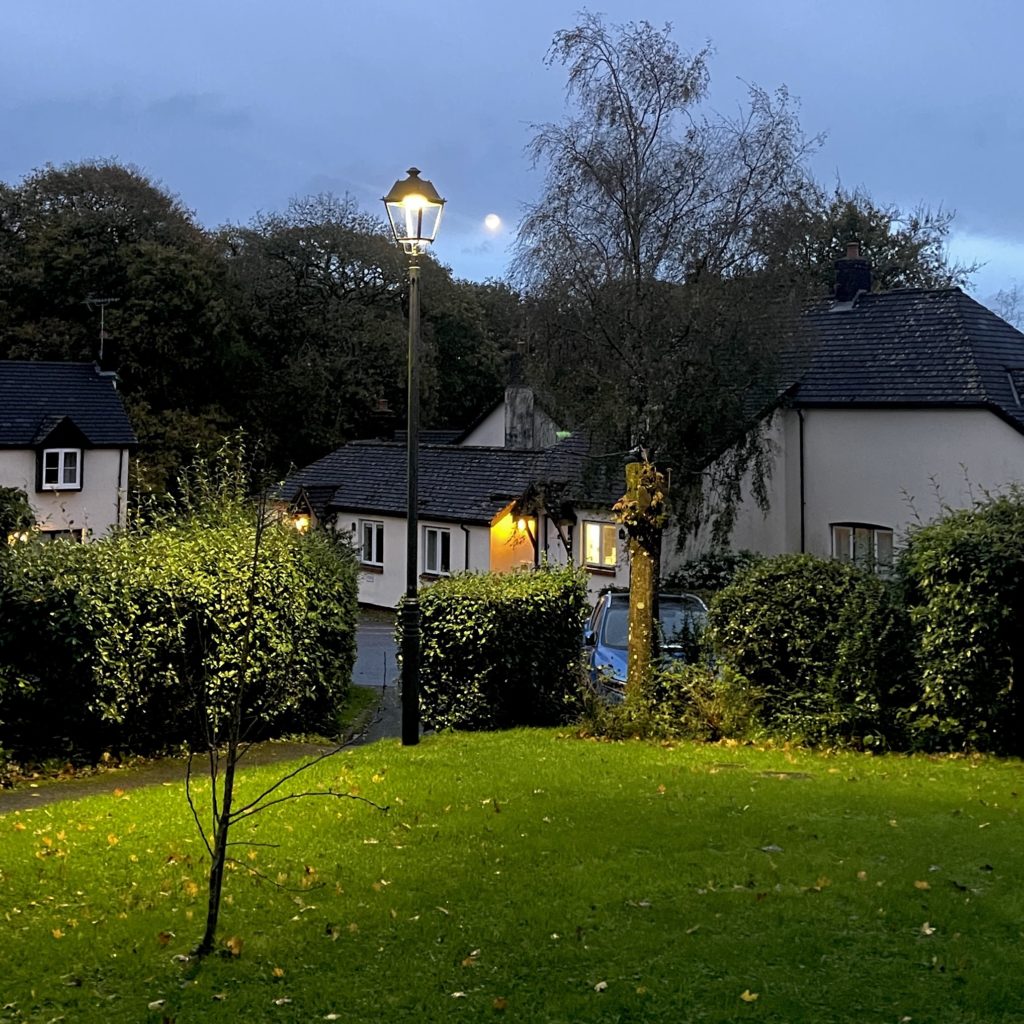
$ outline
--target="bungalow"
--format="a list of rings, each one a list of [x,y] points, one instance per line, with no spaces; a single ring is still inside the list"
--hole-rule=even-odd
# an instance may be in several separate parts
[[[31,361],[0,361],[0,485],[25,490],[42,534],[49,539],[62,536],[79,540],[103,535],[113,527],[125,525],[129,453],[138,445],[117,389],[114,374],[102,371],[95,364]]]
[[[964,508],[983,495],[1024,480],[1024,335],[958,288],[907,289],[870,293],[870,266],[854,244],[837,266],[836,295],[805,315],[808,337],[804,363],[767,425],[773,447],[768,511],[763,513],[749,500],[743,503],[731,535],[731,547],[770,553],[804,552],[867,563],[886,570],[912,523],[933,519],[949,508]],[[699,537],[687,549],[691,554],[701,549]]]
[[[558,431],[553,421],[535,404],[530,389],[513,384],[502,401],[448,443],[420,445],[418,501],[420,578],[424,584],[458,571],[502,571],[546,561],[582,565],[588,570],[593,597],[605,586],[628,584],[627,550],[610,510],[624,487],[593,472],[585,441]],[[406,571],[406,445],[404,440],[352,442],[290,477],[281,495],[303,518],[333,524],[351,537],[361,563],[360,602],[392,608],[404,594]]]

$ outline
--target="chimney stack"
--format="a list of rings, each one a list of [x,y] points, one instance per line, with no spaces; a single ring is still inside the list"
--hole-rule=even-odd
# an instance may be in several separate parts
[[[871,288],[871,269],[869,261],[861,256],[860,242],[850,240],[847,244],[846,256],[835,261],[836,278],[834,295],[836,302],[851,302],[860,291],[868,292]]]

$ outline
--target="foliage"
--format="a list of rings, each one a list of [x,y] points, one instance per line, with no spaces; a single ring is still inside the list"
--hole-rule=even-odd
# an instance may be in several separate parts
[[[556,33],[547,62],[567,68],[570,111],[561,122],[536,126],[531,154],[547,169],[542,198],[527,211],[518,238],[515,273],[526,295],[535,345],[533,366],[539,387],[574,427],[584,427],[608,451],[644,448],[653,462],[672,465],[674,485],[669,497],[678,515],[705,465],[757,427],[759,412],[775,398],[779,351],[800,308],[800,286],[791,269],[767,264],[757,246],[766,220],[796,201],[809,186],[804,161],[816,142],[803,137],[792,101],[783,88],[773,94],[751,86],[748,106],[730,119],[709,108],[709,50],[683,55],[669,33],[646,22],[610,27],[597,15],[584,13],[576,27]],[[756,463],[757,444],[735,468],[739,474]]]
[[[867,756],[730,744],[577,742],[558,729],[430,736],[412,751],[393,742],[368,745],[316,766],[303,784],[319,791],[343,785],[393,809],[382,816],[355,802],[296,801],[239,822],[235,838],[247,844],[231,880],[235,902],[225,909],[225,944],[199,970],[180,960],[203,908],[201,843],[193,834],[180,783],[129,790],[119,776],[107,777],[101,795],[15,812],[0,794],[0,861],[6,926],[0,933],[5,1016],[12,1022],[64,1018],[77,1024],[137,1024],[141,1021],[265,1022],[501,1020],[674,1023],[681,1021],[858,1024],[901,1019],[959,1024],[1019,1022],[1019,923],[1024,917],[1024,850],[1020,841],[1020,762],[983,758]],[[242,804],[278,779],[281,768],[246,768],[237,781]]]
[[[950,511],[941,519],[912,531],[899,563],[907,584],[907,598],[917,628],[921,667],[921,695],[914,707],[916,728],[920,741],[940,749],[969,748],[1019,753],[1024,747],[1024,710],[1018,681],[1024,677],[1024,528],[1024,492],[1016,488],[1006,494],[984,498],[969,509]]]
[[[659,589],[664,592],[695,592],[704,598],[724,588],[758,562],[763,557],[753,551],[745,550],[738,551],[712,550],[685,562],[662,579]]]
[[[252,507],[235,493],[223,489],[214,499],[196,503],[197,492],[188,493],[174,511],[155,511],[132,529],[86,545],[65,543],[25,546],[13,552],[6,569],[0,601],[0,691],[5,729],[0,745],[39,756],[47,749],[84,749],[93,754],[112,748],[149,752],[217,732],[243,677],[248,679],[243,712],[252,736],[276,729],[329,729],[331,717],[347,686],[354,657],[355,571],[350,551],[319,532],[303,536],[281,522],[266,526],[258,562],[253,559],[255,527]],[[247,629],[247,593],[254,573],[253,629]]]
[[[585,574],[579,569],[543,566],[540,570],[461,574],[435,583],[421,594],[422,622],[421,699],[423,724],[434,729],[500,729],[520,725],[555,724],[569,720],[579,709],[580,656],[582,629],[587,607]]]
[[[0,551],[12,537],[17,537],[31,530],[37,521],[25,491],[15,487],[0,486]]]
[[[941,209],[933,210],[922,204],[908,212],[893,204],[878,204],[861,188],[850,191],[838,186],[830,193],[819,187],[806,190],[766,226],[762,244],[769,261],[800,269],[813,278],[816,293],[823,296],[832,293],[834,260],[843,254],[849,241],[859,241],[861,256],[870,262],[873,292],[901,288],[937,288],[968,285],[979,264],[963,264],[951,259],[947,247],[955,213]]]
[[[758,698],[750,683],[728,666],[716,667],[700,655],[688,662],[670,661],[654,667],[640,695],[628,695],[621,703],[609,703],[595,695],[587,700],[582,723],[583,731],[608,739],[688,739],[710,742],[725,740],[748,740],[761,734]]]
[[[718,662],[747,678],[756,693],[765,727],[771,732],[812,742],[849,742],[878,746],[899,738],[899,708],[906,704],[911,644],[910,624],[892,585],[853,565],[806,555],[789,555],[765,559],[717,595],[711,606],[708,631]]]
[[[230,347],[231,329],[222,264],[210,239],[177,198],[133,167],[110,161],[88,161],[60,166],[49,165],[26,176],[18,185],[0,189],[0,358],[90,360],[100,357],[100,310],[92,300],[112,299],[104,310],[103,364],[117,369],[129,407],[144,405],[158,416],[187,409],[191,415],[226,422],[220,401],[228,391],[220,357]],[[145,466],[151,454],[174,452],[172,472],[189,460],[196,438],[175,438],[158,432],[146,437],[138,466]],[[168,478],[146,480],[162,489]]]

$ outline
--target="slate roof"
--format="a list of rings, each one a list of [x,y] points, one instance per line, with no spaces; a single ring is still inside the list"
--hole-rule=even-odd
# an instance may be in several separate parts
[[[908,289],[859,294],[851,303],[826,303],[804,316],[809,333],[802,367],[790,367],[795,381],[788,394],[797,406],[927,406],[988,408],[1024,433],[1024,391],[1024,334],[957,288],[938,289]]]
[[[526,491],[531,483],[544,480],[565,483],[575,498],[590,497],[592,501],[609,505],[621,494],[596,493],[585,481],[588,459],[586,442],[570,437],[543,451],[480,446],[424,445],[420,447],[418,496],[420,517],[438,520],[489,525],[497,514]],[[302,488],[319,516],[334,510],[404,516],[407,508],[405,444],[361,441],[348,444],[290,477],[280,495],[286,500],[293,500]]]
[[[26,448],[41,443],[54,427],[66,419],[73,423],[92,447],[133,447],[138,443],[111,375],[100,374],[93,363],[26,361],[0,361],[0,448]]]

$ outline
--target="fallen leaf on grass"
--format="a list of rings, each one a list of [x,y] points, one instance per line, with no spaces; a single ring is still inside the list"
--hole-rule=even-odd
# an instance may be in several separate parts
[[[747,989],[738,997],[743,1001],[749,1003],[755,1002],[759,997],[759,993],[753,992]]]
[[[236,936],[231,936],[225,940],[224,945],[232,957],[240,957],[244,943],[240,937]]]
[[[926,881],[918,880],[913,883],[915,888],[922,891],[930,889],[930,884]]]
[[[508,1006],[508,1000],[504,997],[496,997],[493,1001],[492,1006],[495,1011],[504,1011]]]
[[[291,1004],[292,1000],[288,997],[281,997],[273,1000],[274,1005],[278,1006],[282,1006],[286,1005]]]
[[[921,934],[925,936],[930,936],[935,933],[936,929],[927,922],[922,924],[920,930]]]
[[[466,993],[463,991],[457,991],[452,993],[452,998],[466,998]]]
[[[166,946],[175,936],[174,932],[165,930],[158,933],[157,940],[161,946]]]
[[[604,992],[608,987],[608,983],[602,980],[594,985],[594,990],[597,992]]]
[[[284,969],[278,966],[275,966],[272,971],[273,977],[278,978],[284,977],[285,973]]]
[[[164,1006],[166,1001],[163,999],[158,999],[148,1003],[147,1008],[152,1011],[160,1009]]]

